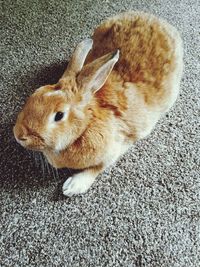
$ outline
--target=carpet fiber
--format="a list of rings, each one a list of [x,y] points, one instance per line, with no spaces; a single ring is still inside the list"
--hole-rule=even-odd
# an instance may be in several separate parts
[[[0,105],[1,109],[0,144],[0,223],[0,266],[65,266],[74,267],[78,266],[149,267],[198,267],[200,262],[200,176],[199,172],[200,160],[200,124],[199,120],[200,112],[199,88],[200,54],[199,43],[200,8],[198,0],[135,1],[131,0],[86,0],[79,1],[49,0],[15,1],[3,0],[1,10],[2,17],[1,46],[1,80]],[[130,9],[134,10],[138,9],[153,13],[166,19],[180,30],[184,41],[185,56],[184,57],[185,67],[180,96],[173,109],[159,121],[155,130],[148,138],[135,144],[112,168],[106,170],[86,195],[69,198],[62,197],[61,184],[70,174],[68,170],[61,170],[57,172],[44,162],[41,156],[25,150],[16,143],[13,137],[12,129],[17,114],[25,100],[36,88],[47,83],[56,82],[64,70],[72,50],[79,41],[91,35],[93,28],[108,16]]]

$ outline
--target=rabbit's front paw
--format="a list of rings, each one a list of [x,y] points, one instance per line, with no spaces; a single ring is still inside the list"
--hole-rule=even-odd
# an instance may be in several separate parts
[[[64,196],[71,196],[84,193],[87,191],[92,184],[95,178],[94,176],[87,172],[81,172],[81,173],[74,175],[66,180],[67,181],[63,184],[63,188],[62,188]]]

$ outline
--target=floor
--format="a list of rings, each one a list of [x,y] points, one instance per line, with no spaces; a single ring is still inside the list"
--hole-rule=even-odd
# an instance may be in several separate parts
[[[0,133],[0,189],[0,266],[66,266],[73,267],[84,266],[167,267],[198,267],[200,260],[200,181],[200,137],[199,133],[200,125],[200,91],[200,49],[199,44],[200,6],[197,0],[136,1],[132,0],[86,0],[74,1],[56,0],[42,1],[36,0],[28,1],[22,0],[14,1],[8,0],[2,2],[1,60],[0,109],[1,120]],[[63,197],[60,189],[62,183],[70,174],[68,170],[54,171],[39,154],[34,154],[23,149],[14,140],[12,129],[17,114],[25,100],[36,88],[44,84],[56,82],[64,70],[72,50],[78,42],[91,34],[93,29],[104,19],[113,14],[130,9],[144,10],[165,18],[179,29],[183,37],[185,54],[184,59],[185,67],[180,96],[173,109],[159,121],[155,130],[148,138],[135,144],[112,168],[106,170],[86,195],[69,198]]]

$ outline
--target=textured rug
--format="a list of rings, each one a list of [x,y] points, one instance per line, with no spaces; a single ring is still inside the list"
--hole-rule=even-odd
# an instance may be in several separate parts
[[[72,267],[87,266],[162,267],[200,267],[200,175],[199,171],[200,161],[200,91],[200,49],[199,44],[200,6],[198,0],[135,1],[129,0],[87,0],[77,1],[51,0],[47,1],[3,0],[1,8],[1,59],[0,110],[1,114],[0,139],[0,266],[67,266]],[[86,195],[69,198],[62,197],[61,184],[70,174],[68,170],[61,170],[57,172],[50,167],[39,154],[34,154],[25,150],[18,145],[13,138],[12,129],[17,114],[25,100],[36,88],[44,84],[56,82],[63,72],[73,48],[81,40],[91,35],[93,28],[108,16],[130,9],[150,12],[166,19],[180,30],[184,41],[185,57],[185,67],[179,99],[173,109],[159,121],[153,133],[146,139],[137,143],[111,168],[105,171]]]

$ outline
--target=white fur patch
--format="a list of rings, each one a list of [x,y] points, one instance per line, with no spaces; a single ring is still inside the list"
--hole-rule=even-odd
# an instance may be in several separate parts
[[[51,114],[50,115],[48,119],[47,127],[46,127],[48,135],[47,133],[47,135],[51,136],[52,131],[58,127],[59,130],[59,127],[60,123],[67,120],[69,115],[70,105],[65,105],[63,109],[59,111],[64,112],[64,114],[63,118],[59,121],[55,121],[56,112],[55,112]],[[63,136],[58,135],[60,136],[57,139],[55,147],[55,150],[59,152],[61,150],[65,147],[68,142],[68,136],[65,132],[63,135]]]
[[[113,118],[110,122],[110,128],[109,126],[111,133],[110,131],[110,136],[108,145],[106,147],[106,151],[103,158],[101,158],[101,161],[103,161],[104,167],[107,167],[111,165],[117,161],[121,155],[122,155],[127,151],[130,146],[130,143],[126,142],[125,141],[125,137],[121,132],[125,130],[127,126],[126,125],[121,123],[117,118]]]
[[[34,93],[35,94],[37,94],[37,92],[41,91],[46,88],[44,87],[46,86],[42,86],[38,88],[37,88]]]
[[[63,194],[66,196],[70,196],[85,193],[90,187],[93,183],[96,177],[96,175],[89,171],[84,171],[71,177],[67,179],[65,183],[63,185]]]
[[[51,96],[58,95],[63,95],[64,97],[65,93],[64,92],[60,90],[55,90],[57,91],[48,92],[43,95],[47,96]]]
[[[56,152],[59,153],[59,151],[64,150],[62,149],[66,148],[66,144],[67,146],[69,142],[68,136],[65,132],[63,136],[59,136],[56,142],[55,149]]]

